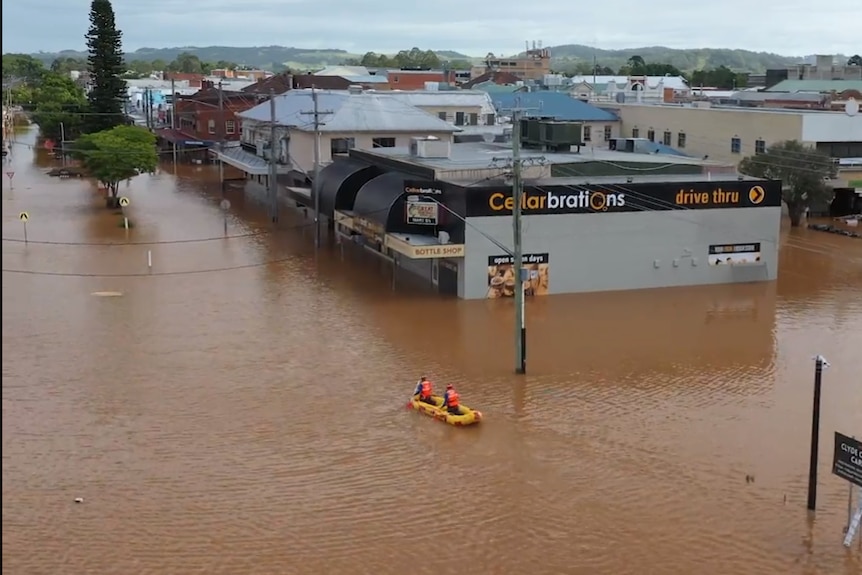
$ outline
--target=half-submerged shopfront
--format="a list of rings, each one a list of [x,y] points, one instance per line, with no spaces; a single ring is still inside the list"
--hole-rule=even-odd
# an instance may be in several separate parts
[[[553,178],[526,182],[522,201],[524,266],[528,296],[552,294],[775,280],[777,276],[779,230],[781,217],[781,182],[742,178],[714,180],[705,176],[653,176],[579,179]],[[439,291],[468,299],[512,297],[515,268],[512,256],[512,191],[510,183],[501,179],[478,182],[437,181],[352,159],[335,161],[322,172],[321,209],[324,216],[333,220],[337,241],[352,243],[433,284]]]

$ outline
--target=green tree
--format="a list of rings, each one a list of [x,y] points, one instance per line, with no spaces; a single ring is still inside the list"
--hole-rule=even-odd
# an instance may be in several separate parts
[[[86,71],[88,66],[87,60],[70,57],[61,57],[54,60],[50,66],[50,70],[55,73],[68,75],[73,71]]]
[[[143,127],[122,125],[107,130],[83,135],[75,144],[74,155],[79,158],[90,175],[98,180],[106,188],[106,203],[109,208],[115,208],[119,206],[118,190],[120,182],[127,180],[140,174],[154,171],[158,162],[155,135]]]
[[[719,66],[718,68],[707,70],[694,70],[687,78],[690,85],[694,87],[704,86],[727,90],[731,90],[747,86],[748,78],[748,74],[738,73],[725,66]]]
[[[831,192],[826,183],[827,178],[834,176],[835,168],[831,158],[825,154],[796,140],[790,140],[771,145],[765,153],[745,157],[739,166],[739,173],[755,177],[778,180],[782,182],[783,200],[787,204],[792,227],[798,227],[807,208],[828,199]]]
[[[122,33],[116,28],[115,15],[110,0],[92,0],[90,14],[90,28],[86,36],[89,53],[88,60],[92,87],[89,94],[90,112],[87,123],[87,132],[95,132],[108,129],[124,123],[124,105],[128,95],[125,81],[122,76],[127,71],[124,63],[121,43]]]
[[[474,64],[466,60],[459,59],[455,59],[448,62],[449,69],[454,70],[470,70]]]
[[[4,82],[14,79],[30,82],[37,81],[46,70],[41,62],[31,55],[10,53],[2,55],[2,69]]]
[[[857,54],[853,56],[848,59],[847,64],[849,66],[862,66],[862,56],[861,56]],[[4,66],[5,68],[5,63]]]
[[[203,73],[203,64],[197,55],[195,55],[188,52],[183,52],[176,57],[167,67],[168,71],[181,73],[194,74],[199,74]]]
[[[632,75],[641,75],[645,74],[645,68],[646,64],[644,58],[639,55],[633,55],[626,61]]]
[[[59,140],[64,137],[67,141],[75,139],[80,133],[84,122],[84,114],[87,110],[87,99],[82,89],[67,75],[62,75],[51,72],[46,72],[39,83],[32,90],[31,100],[32,118],[33,122],[39,126],[41,136],[46,139]]]
[[[168,63],[161,59],[155,59],[150,64],[151,71],[157,71],[162,72],[166,71],[168,67]]]

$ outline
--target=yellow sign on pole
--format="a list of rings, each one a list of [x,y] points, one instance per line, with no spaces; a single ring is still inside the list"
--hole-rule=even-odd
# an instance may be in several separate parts
[[[29,220],[29,214],[25,211],[23,211],[19,213],[19,220],[25,223]]]
[[[130,200],[126,197],[121,197],[119,200],[119,204],[121,207],[125,207],[129,206],[130,202]]]

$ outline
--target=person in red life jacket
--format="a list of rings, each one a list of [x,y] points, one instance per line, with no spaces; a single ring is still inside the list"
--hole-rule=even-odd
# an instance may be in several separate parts
[[[459,399],[459,395],[452,384],[448,384],[446,387],[446,391],[444,397],[443,407],[447,409],[448,413],[455,415],[460,415],[461,413]]]
[[[432,384],[427,378],[423,376],[420,379],[413,394],[419,396],[419,400],[426,403],[434,405],[435,403],[432,396],[433,395]]]

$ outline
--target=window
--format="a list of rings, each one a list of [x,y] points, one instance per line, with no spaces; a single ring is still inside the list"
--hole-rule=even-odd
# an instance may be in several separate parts
[[[389,137],[385,137],[381,138],[372,138],[372,148],[394,148],[396,145],[396,139]]]
[[[332,138],[331,141],[331,155],[340,154],[347,154],[349,150],[355,148],[355,142],[354,138]]]
[[[636,127],[632,129],[632,138],[639,138],[639,129]]]
[[[590,142],[591,140],[591,126],[587,125],[586,124],[583,128],[583,134],[582,134],[584,143],[585,142]]]
[[[438,112],[438,118],[444,121],[446,121],[448,120],[448,116],[447,112],[443,111],[444,112]]]
[[[663,144],[667,146],[671,146],[672,144],[672,134],[671,132],[666,130],[663,134]]]
[[[655,132],[654,130],[650,128],[647,132],[647,139],[652,142],[656,141],[655,140]]]
[[[733,137],[731,140],[731,152],[737,154],[741,153],[741,139],[738,137]]]
[[[678,133],[677,142],[677,147],[680,148],[685,148],[686,146],[686,135],[683,131]]]
[[[236,124],[234,120],[229,120],[225,122],[225,130],[226,134],[231,135],[236,133]]]
[[[211,119],[212,120],[208,120],[208,133],[211,134],[215,134],[216,132],[216,124],[215,120]]]
[[[761,139],[757,139],[755,142],[755,154],[762,154],[766,152],[766,146],[765,141]]]
[[[465,123],[465,113],[463,112],[456,112],[455,115],[455,125],[458,126],[463,126]]]
[[[607,124],[604,128],[604,141],[606,142],[610,141],[610,140],[612,136],[612,127],[608,125]]]
[[[478,126],[478,113],[470,113],[469,116],[469,125],[474,126]]]

